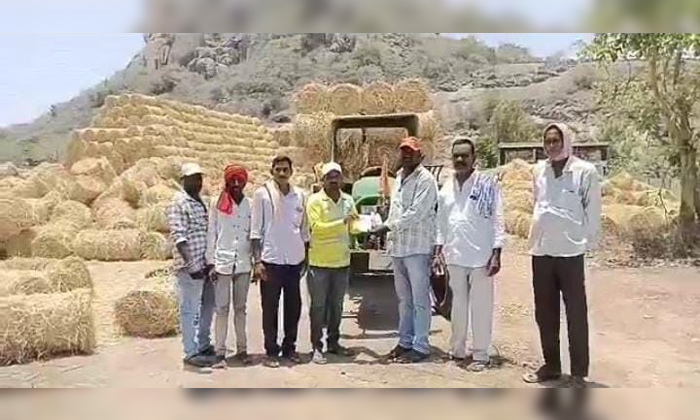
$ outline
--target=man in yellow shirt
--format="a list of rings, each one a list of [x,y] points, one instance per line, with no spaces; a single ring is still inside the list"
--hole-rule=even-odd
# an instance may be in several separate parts
[[[340,331],[344,298],[349,282],[350,250],[350,223],[358,217],[352,197],[341,191],[342,170],[339,164],[332,162],[324,165],[321,171],[323,189],[310,197],[307,204],[307,214],[311,235],[309,253],[309,272],[307,278],[308,289],[311,297],[310,318],[310,326],[313,351],[312,361],[317,364],[327,363],[323,350],[323,326],[327,327],[326,347],[328,353],[343,356],[350,356],[351,352],[339,345]]]

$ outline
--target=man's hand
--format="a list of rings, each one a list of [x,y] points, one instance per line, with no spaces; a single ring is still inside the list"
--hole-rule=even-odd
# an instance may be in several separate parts
[[[255,265],[254,270],[254,278],[259,280],[262,281],[267,281],[267,276],[266,269],[263,263],[258,261]]]
[[[494,252],[489,260],[487,267],[487,276],[492,277],[499,273],[501,269],[501,260],[500,249],[498,252],[494,251]]]
[[[353,213],[345,217],[344,222],[344,224],[349,225],[351,222],[359,219],[359,217],[357,214]]]

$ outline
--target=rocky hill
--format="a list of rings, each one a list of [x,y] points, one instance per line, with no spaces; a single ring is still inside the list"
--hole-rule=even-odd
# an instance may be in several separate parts
[[[434,34],[258,34],[146,34],[143,50],[135,55],[126,68],[89,90],[64,103],[54,105],[47,113],[31,123],[0,129],[0,161],[53,160],[60,158],[71,130],[88,125],[107,95],[128,92],[144,93],[259,117],[269,123],[285,122],[295,113],[290,104],[290,94],[301,85],[313,81],[364,84],[379,80],[392,82],[409,77],[422,77],[430,83],[446,132],[478,131],[488,120],[483,111],[495,100],[517,100],[537,123],[552,119],[568,121],[584,134],[591,134],[592,97],[591,88],[594,76],[590,68],[573,62],[555,59],[542,60],[531,56],[526,49],[513,45],[491,48],[474,38],[457,40]]]

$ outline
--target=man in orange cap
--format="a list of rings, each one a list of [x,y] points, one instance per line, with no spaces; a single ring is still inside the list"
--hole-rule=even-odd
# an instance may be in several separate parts
[[[251,224],[251,200],[243,195],[248,179],[247,169],[238,165],[229,165],[224,172],[225,188],[218,197],[212,198],[207,237],[206,261],[210,269],[211,276],[215,283],[215,347],[217,362],[216,367],[224,367],[227,350],[226,343],[228,332],[230,305],[233,296],[234,322],[237,348],[236,359],[243,364],[248,364],[246,324],[246,313],[247,299],[251,278],[250,273],[252,268],[251,247],[249,236]]]
[[[431,173],[421,164],[424,158],[419,140],[414,137],[407,137],[399,146],[401,166],[391,194],[390,211],[386,222],[376,233],[388,233],[389,251],[392,258],[396,293],[399,301],[399,343],[390,354],[390,358],[409,363],[414,363],[426,360],[430,354],[429,335],[431,320],[430,279],[430,268],[436,232],[436,213],[438,194],[437,182]]]

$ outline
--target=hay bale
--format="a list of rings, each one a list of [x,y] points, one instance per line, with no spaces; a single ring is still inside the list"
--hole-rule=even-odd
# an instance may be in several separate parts
[[[420,113],[429,111],[434,106],[429,92],[430,92],[428,85],[422,79],[409,79],[397,83],[394,87],[394,92],[397,112],[411,112]]]
[[[516,159],[499,168],[499,178],[506,189],[511,184],[522,182],[527,182],[532,184],[533,180],[533,166],[521,159]]]
[[[396,107],[396,100],[393,86],[384,82],[376,82],[368,85],[363,88],[361,94],[361,106],[362,112],[369,115],[376,114],[389,114],[394,112]]]
[[[505,219],[506,231],[511,234],[523,238],[529,238],[532,222],[532,214],[516,210],[514,211],[508,211],[505,215]]]
[[[90,208],[80,202],[70,200],[59,203],[53,210],[50,220],[52,224],[61,225],[70,224],[77,230],[83,229],[91,225],[92,221],[92,213]]]
[[[304,86],[303,88],[296,92],[293,99],[295,107],[297,113],[305,114],[309,113],[324,112],[328,110],[329,102],[327,86],[315,83],[311,83]]]
[[[38,232],[33,228],[23,230],[17,234],[12,236],[5,240],[0,245],[0,250],[4,251],[4,256],[8,258],[13,257],[32,257],[32,242],[35,238]]]
[[[75,254],[87,260],[112,261],[138,261],[141,257],[142,232],[134,229],[129,230],[85,230],[79,233],[74,242]]]
[[[82,159],[86,156],[88,146],[86,142],[82,139],[74,132],[69,142],[66,146],[64,154],[64,161],[65,165],[69,167]]]
[[[50,258],[64,258],[73,255],[73,245],[75,237],[78,231],[76,227],[69,223],[61,224],[50,224],[37,228],[37,234],[32,243],[32,255],[37,257]]]
[[[4,297],[14,295],[27,295],[43,293],[50,293],[54,292],[53,288],[49,282],[47,275],[41,271],[27,270],[2,270],[0,273],[0,297]]]
[[[627,230],[631,232],[639,232],[656,233],[665,230],[668,224],[665,212],[657,207],[650,207],[642,207],[641,210],[633,214],[629,219]]]
[[[106,158],[102,157],[103,158],[86,158],[76,162],[70,167],[70,171],[73,175],[80,176],[90,176],[98,178],[105,182],[107,184],[111,184],[116,177],[116,173],[110,162]]]
[[[107,189],[107,184],[99,178],[91,176],[77,176],[68,197],[72,200],[89,205]]]
[[[430,111],[418,114],[419,118],[419,123],[418,136],[423,142],[432,143],[439,137],[441,136],[441,129],[437,117],[433,111]]]
[[[169,238],[169,237],[157,232],[147,232],[142,235],[141,252],[141,258],[148,260],[167,260],[172,258],[173,245]]]
[[[45,273],[54,292],[64,292],[84,288],[92,289],[93,285],[92,278],[84,261],[77,257],[69,257],[64,259],[42,258],[35,257],[33,258],[13,258],[0,262],[0,269],[6,270],[39,271]]]
[[[178,191],[164,184],[158,184],[149,188],[142,194],[138,203],[138,207],[142,208],[158,204],[165,204],[170,203],[177,192]]]
[[[168,204],[155,204],[136,210],[136,221],[139,228],[145,231],[152,231],[164,233],[169,233],[169,225],[167,211]]]
[[[96,343],[90,292],[85,289],[71,292],[54,294],[41,294],[29,296],[18,295],[0,298],[0,329],[3,333],[3,338],[0,342],[0,364],[24,363],[52,355],[69,354],[89,354],[94,350]]]
[[[163,276],[144,280],[143,285],[127,294],[116,302],[114,308],[115,321],[124,334],[139,337],[152,338],[177,334],[179,327],[179,307],[174,284],[171,277]]]
[[[328,93],[329,101],[329,106],[328,110],[332,113],[338,115],[345,115],[360,114],[362,109],[361,94],[361,88],[355,85],[346,83],[336,85],[331,88]]]
[[[33,210],[31,205],[27,200],[19,198],[12,198],[0,197],[0,239],[6,239],[21,232],[23,230],[31,227],[35,225],[36,221],[33,214]]]
[[[79,289],[93,289],[93,282],[91,276],[86,264],[81,258],[75,257],[69,257],[67,258],[49,263],[46,267],[46,272],[49,282],[54,290],[60,292],[66,292]]]
[[[316,113],[314,114],[299,114],[295,117],[294,136],[294,146],[305,148],[307,147],[320,154],[325,157],[330,152],[330,139],[333,115],[329,113]]]
[[[531,192],[520,190],[509,190],[507,189],[503,191],[504,199],[504,205],[506,209],[511,210],[520,211],[528,214],[532,214],[534,207],[534,198]]]
[[[135,209],[126,201],[120,198],[107,198],[98,202],[93,205],[93,211],[94,219],[98,227],[109,230],[116,229],[132,229],[136,227],[136,218]]]
[[[273,141],[277,143],[280,147],[285,147],[289,146],[292,142],[293,131],[293,127],[290,125],[284,125],[284,126],[272,128],[270,131],[272,135]]]

